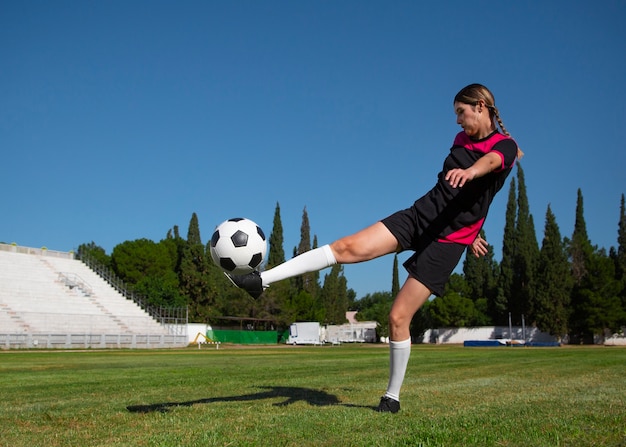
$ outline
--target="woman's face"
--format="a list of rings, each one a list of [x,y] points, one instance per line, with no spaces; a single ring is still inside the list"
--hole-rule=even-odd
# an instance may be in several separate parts
[[[468,136],[478,139],[488,136],[492,131],[492,125],[488,110],[481,101],[476,105],[472,105],[459,102],[454,102],[454,108],[457,118],[456,122],[462,127]]]

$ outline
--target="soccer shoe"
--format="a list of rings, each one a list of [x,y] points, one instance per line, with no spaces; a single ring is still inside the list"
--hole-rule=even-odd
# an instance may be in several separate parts
[[[384,412],[397,413],[400,409],[400,402],[386,396],[382,396],[380,402],[376,410],[378,412]]]
[[[246,291],[252,298],[256,299],[262,295],[264,288],[262,284],[262,280],[259,272],[255,270],[250,273],[243,275],[235,275],[225,274],[234,285]]]

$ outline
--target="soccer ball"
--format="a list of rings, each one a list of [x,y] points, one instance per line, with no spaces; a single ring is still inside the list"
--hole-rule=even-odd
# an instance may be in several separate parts
[[[214,263],[230,274],[239,275],[250,273],[260,265],[266,255],[267,245],[265,236],[261,228],[254,222],[245,218],[234,218],[226,221],[217,226],[212,236],[210,244],[210,253]]]

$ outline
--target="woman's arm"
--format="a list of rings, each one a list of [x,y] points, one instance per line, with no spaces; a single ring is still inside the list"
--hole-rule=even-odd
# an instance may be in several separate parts
[[[450,170],[446,173],[445,180],[448,181],[453,188],[463,187],[465,183],[474,179],[479,178],[501,167],[502,165],[502,157],[497,153],[493,152],[489,152],[475,162],[473,165],[466,169],[455,168]]]

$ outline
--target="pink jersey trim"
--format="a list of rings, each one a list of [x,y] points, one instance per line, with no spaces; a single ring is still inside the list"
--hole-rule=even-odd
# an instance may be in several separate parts
[[[499,142],[506,139],[510,139],[512,138],[499,133],[495,133],[483,140],[475,141],[470,138],[464,131],[457,133],[454,142],[454,146],[460,146],[472,151],[484,153],[493,152],[499,155],[501,160],[501,166],[497,171],[505,169],[504,159],[504,155],[500,152],[492,148]]]
[[[468,226],[462,228],[444,237],[439,239],[438,242],[449,243],[457,243],[467,245],[469,245],[473,243],[483,225],[485,218],[483,218],[478,221]]]

